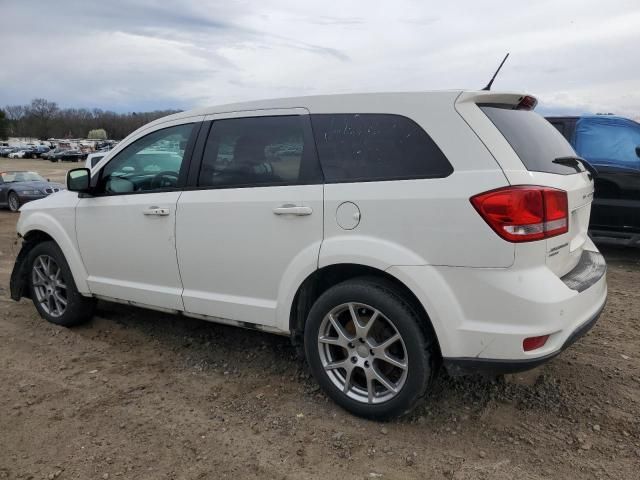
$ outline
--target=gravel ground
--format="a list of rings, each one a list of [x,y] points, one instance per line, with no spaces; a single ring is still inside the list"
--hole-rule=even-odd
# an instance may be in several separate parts
[[[384,424],[355,418],[338,408],[321,393],[298,360],[286,338],[100,302],[97,316],[87,325],[69,330],[41,321],[30,301],[12,302],[8,297],[8,279],[18,247],[14,245],[16,215],[3,211],[0,215],[0,460],[0,479],[142,479],[284,478],[352,479],[374,478],[499,479],[594,478],[637,479],[640,466],[640,288],[640,250],[604,249],[609,263],[609,300],[603,315],[592,332],[550,363],[525,374],[494,380],[474,378],[452,379],[441,373],[425,403],[407,418]],[[52,180],[62,180],[70,164],[0,159],[0,169],[33,168]]]

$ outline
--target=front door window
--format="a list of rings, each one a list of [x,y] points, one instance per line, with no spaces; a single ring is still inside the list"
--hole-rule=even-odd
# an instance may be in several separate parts
[[[187,144],[192,132],[194,123],[170,127],[155,131],[135,141],[120,152],[102,169],[98,187],[99,192],[107,194],[122,194],[143,192],[164,191],[177,187]]]

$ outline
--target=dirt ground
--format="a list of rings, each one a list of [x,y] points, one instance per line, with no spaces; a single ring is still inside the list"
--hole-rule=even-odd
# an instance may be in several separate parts
[[[551,362],[526,374],[495,380],[472,378],[450,379],[442,372],[424,404],[408,417],[385,424],[360,419],[346,413],[326,398],[301,366],[286,338],[100,302],[96,318],[85,326],[68,330],[40,320],[30,301],[12,302],[8,297],[8,279],[18,247],[14,245],[17,215],[0,211],[0,479],[201,479],[308,478],[348,480],[353,478],[520,479],[638,479],[640,461],[640,250],[603,249],[608,261],[609,303],[593,331]],[[62,180],[70,164],[0,159],[0,170],[14,168],[34,169],[53,180]]]

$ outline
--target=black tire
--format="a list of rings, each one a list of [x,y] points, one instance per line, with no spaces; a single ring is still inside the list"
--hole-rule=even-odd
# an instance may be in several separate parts
[[[8,193],[7,200],[8,207],[10,211],[14,212],[18,212],[19,208],[20,208],[21,204],[19,197],[16,192],[12,191]]]
[[[30,251],[27,262],[28,267],[28,281],[31,297],[36,308],[41,317],[50,322],[59,325],[70,327],[81,324],[89,320],[94,314],[96,302],[94,298],[85,297],[80,294],[77,289],[71,272],[63,253],[55,242],[51,241],[47,241],[38,244]],[[53,315],[46,311],[42,304],[38,301],[33,280],[34,275],[33,272],[35,261],[42,256],[47,256],[52,258],[60,269],[60,274],[64,283],[66,284],[66,307],[64,311],[61,315]]]
[[[304,339],[305,355],[312,374],[326,394],[342,407],[353,414],[367,418],[382,420],[403,415],[411,411],[425,396],[436,372],[437,358],[436,340],[427,322],[393,284],[382,279],[366,277],[360,277],[343,282],[328,289],[316,301],[311,309],[305,326]],[[326,324],[325,317],[334,309],[349,303],[362,304],[379,311],[392,325],[401,337],[403,347],[405,351],[406,376],[403,384],[395,396],[379,403],[364,403],[364,399],[358,400],[350,397],[334,383],[323,366],[322,353],[318,341],[321,327]],[[347,360],[356,358],[348,350],[344,349]],[[358,346],[354,336],[354,343]]]

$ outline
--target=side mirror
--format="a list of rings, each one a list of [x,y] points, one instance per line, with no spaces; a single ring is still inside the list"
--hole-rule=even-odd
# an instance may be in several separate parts
[[[72,191],[83,193],[88,192],[90,187],[90,170],[86,168],[79,168],[68,171],[67,176],[67,190]]]
[[[640,146],[637,146],[635,150],[636,152],[636,154],[639,158],[640,156]]]

